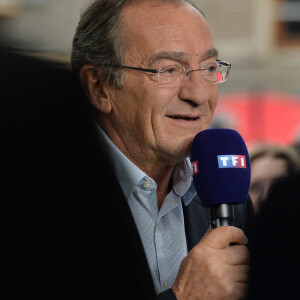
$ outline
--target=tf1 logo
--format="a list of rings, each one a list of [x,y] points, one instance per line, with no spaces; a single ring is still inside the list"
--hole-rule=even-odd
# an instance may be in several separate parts
[[[218,164],[219,168],[246,168],[246,159],[244,155],[218,155]]]
[[[221,168],[247,168],[246,163],[246,157],[243,155],[219,155],[217,156],[218,160],[218,167]],[[192,162],[192,167],[193,175],[195,175],[199,173],[199,167],[198,162],[197,160]]]

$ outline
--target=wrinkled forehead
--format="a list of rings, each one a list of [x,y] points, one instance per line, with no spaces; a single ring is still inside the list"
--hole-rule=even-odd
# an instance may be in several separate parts
[[[188,3],[181,3],[183,4],[169,2],[165,2],[159,3],[155,1],[144,1],[140,2],[135,2],[124,7],[121,15],[120,22],[120,27],[123,34],[127,34],[127,31],[132,32],[138,32],[144,29],[148,29],[149,30],[166,26],[183,26],[186,22],[190,23],[197,22],[202,23],[206,23],[204,17],[195,7]]]
[[[126,7],[122,13],[120,25],[120,32],[121,42],[126,52],[136,52],[135,56],[142,51],[146,56],[146,51],[151,52],[151,57],[157,53],[165,52],[190,53],[200,56],[207,51],[214,48],[212,36],[208,25],[202,14],[194,7],[187,3],[179,5],[174,5],[170,3],[166,3],[158,5],[154,2],[150,1],[137,4],[133,4]]]

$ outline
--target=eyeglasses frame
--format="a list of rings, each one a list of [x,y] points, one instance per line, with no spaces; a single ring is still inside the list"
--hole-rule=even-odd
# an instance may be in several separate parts
[[[100,66],[123,69],[128,69],[133,70],[146,72],[155,74],[160,73],[160,71],[161,67],[159,70],[145,68],[135,67],[124,65],[105,64],[104,64]],[[231,64],[225,61],[219,60],[217,58],[216,62],[230,69],[231,68]],[[206,69],[204,68],[202,68],[208,64],[204,64],[201,68],[193,69],[188,70],[187,74],[185,75],[189,76],[191,73],[191,72],[200,70],[202,75],[202,71]],[[204,81],[203,77],[203,75],[202,78]],[[222,82],[224,82],[223,80]]]

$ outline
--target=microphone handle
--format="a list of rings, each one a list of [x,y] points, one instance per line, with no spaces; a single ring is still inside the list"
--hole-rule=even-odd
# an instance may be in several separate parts
[[[228,203],[224,203],[226,204],[219,204],[211,206],[210,205],[211,224],[212,230],[217,228],[221,226],[234,226],[234,204]]]

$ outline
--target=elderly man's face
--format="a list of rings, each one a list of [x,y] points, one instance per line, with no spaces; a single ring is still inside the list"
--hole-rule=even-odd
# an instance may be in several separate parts
[[[218,96],[217,85],[207,83],[202,80],[200,71],[192,72],[189,82],[176,85],[160,84],[157,80],[157,74],[146,73],[133,70],[125,70],[125,84],[123,89],[113,90],[111,99],[113,104],[110,119],[111,126],[108,133],[118,147],[136,162],[143,161],[150,161],[160,163],[173,164],[188,156],[191,144],[194,137],[198,132],[208,128],[214,113]],[[193,69],[200,68],[204,63],[213,62],[217,59],[209,55],[214,47],[212,36],[205,19],[196,9],[189,5],[178,6],[166,5],[155,6],[150,2],[127,7],[123,13],[121,25],[121,33],[125,49],[124,65],[137,67],[157,69],[163,66],[170,65],[178,62],[186,65]]]

